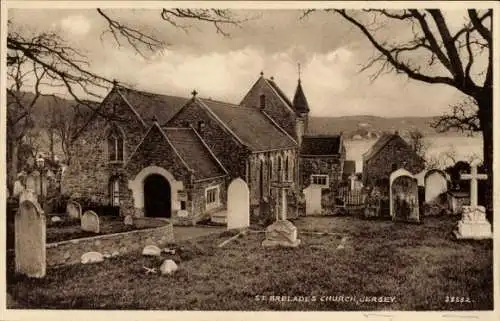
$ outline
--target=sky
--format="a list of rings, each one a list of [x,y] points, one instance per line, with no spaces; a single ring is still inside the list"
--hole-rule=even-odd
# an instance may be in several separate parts
[[[195,88],[201,96],[238,104],[262,72],[267,77],[272,77],[288,96],[292,99],[297,83],[299,62],[301,73],[301,81],[313,116],[372,115],[390,117],[440,115],[449,109],[449,105],[461,100],[463,96],[454,88],[444,85],[431,85],[409,79],[404,75],[390,73],[370,82],[370,76],[376,69],[360,72],[361,68],[374,53],[374,49],[360,32],[339,16],[332,13],[318,12],[302,19],[302,10],[238,10],[233,13],[238,18],[244,20],[238,27],[228,25],[224,30],[230,34],[226,37],[217,33],[212,25],[193,22],[181,22],[190,27],[186,30],[176,28],[161,19],[159,9],[150,10],[132,9],[103,9],[107,13],[123,22],[151,32],[169,44],[164,50],[142,57],[126,44],[118,46],[110,34],[103,34],[107,22],[93,9],[9,9],[9,17],[17,30],[26,33],[37,31],[56,31],[73,46],[85,52],[90,62],[90,69],[106,77],[118,80],[138,89],[158,93],[186,96]],[[401,39],[407,35],[408,29],[394,24],[380,30],[380,35],[393,39]],[[463,21],[461,12],[449,12],[446,16],[451,26],[459,27]]]

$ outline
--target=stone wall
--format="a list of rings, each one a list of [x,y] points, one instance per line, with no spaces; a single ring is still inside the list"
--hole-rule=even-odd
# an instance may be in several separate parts
[[[388,185],[390,174],[396,169],[403,168],[414,174],[421,172],[425,167],[425,161],[410,149],[412,148],[401,138],[397,138],[390,141],[374,156],[371,159],[363,161],[363,184],[366,186],[372,186],[377,185],[377,181],[387,181],[387,185]]]
[[[343,165],[345,158],[345,154],[343,155],[327,157],[306,157],[300,156],[299,161],[299,167],[300,175],[299,179],[300,183],[300,188],[301,190],[307,187],[310,183],[310,179],[311,175],[328,175],[329,179],[329,185],[333,187],[337,185],[341,181],[342,177]]]
[[[206,109],[198,105],[198,102],[191,101],[177,114],[167,123],[167,127],[187,127],[188,124],[196,128],[198,133],[223,165],[229,173],[230,177],[235,178],[240,177],[245,179],[246,169],[246,160],[250,152],[243,146],[217,121],[209,113]],[[199,122],[203,122],[204,126],[202,130],[197,129]]]
[[[278,179],[278,167],[277,162],[280,157],[282,162],[281,170],[281,174],[285,180],[285,162],[288,156],[288,180],[292,180],[292,189],[295,188],[297,180],[297,149],[290,149],[288,150],[282,150],[259,153],[252,154],[249,158],[249,176],[248,183],[250,191],[250,204],[255,205],[259,204],[261,197],[270,197],[270,180],[273,181]],[[261,192],[261,184],[260,180],[262,163],[263,164],[262,173],[264,180],[262,185],[263,189]],[[270,168],[272,171],[271,175],[269,175]]]
[[[128,158],[140,141],[147,130],[141,120],[116,92],[112,91],[103,101],[100,108],[101,113],[111,115],[116,120],[112,123],[101,116],[96,116],[72,147],[72,160],[64,172],[61,184],[62,193],[87,198],[92,198],[96,201],[104,203],[110,203],[109,182],[112,176],[123,177],[123,163],[109,163],[107,148],[107,133],[112,125],[116,125],[124,134],[124,161]],[[120,189],[125,192],[126,186],[120,185]],[[121,178],[122,183],[125,178]]]
[[[190,201],[187,205],[190,213],[188,222],[184,219],[178,218],[177,214],[174,217],[174,225],[193,225],[202,220],[211,216],[209,215],[227,208],[227,189],[228,183],[226,177],[221,177],[194,183],[193,187],[190,191]],[[206,201],[205,192],[206,188],[219,185],[219,192],[220,202],[219,206],[206,210]]]
[[[241,102],[241,105],[247,107],[260,108],[260,96],[265,95],[265,104],[264,111],[286,131],[290,136],[297,138],[296,129],[296,116],[294,111],[286,105],[273,88],[269,84],[267,79],[260,78],[254,86],[250,90]]]
[[[165,226],[147,229],[137,230],[121,233],[111,234],[52,243],[46,244],[46,259],[48,267],[76,264],[80,263],[81,257],[84,253],[94,251],[104,254],[112,254],[116,251],[121,255],[134,252],[140,252],[147,245],[151,245],[164,246],[165,244],[174,242],[173,225],[167,221]]]

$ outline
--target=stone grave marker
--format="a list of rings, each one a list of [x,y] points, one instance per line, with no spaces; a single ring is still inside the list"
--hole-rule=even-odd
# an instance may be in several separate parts
[[[67,204],[66,208],[66,212],[69,217],[75,219],[80,219],[82,212],[82,211],[81,207],[79,203],[75,201],[69,201]]]
[[[240,178],[235,178],[229,185],[227,195],[227,229],[236,229],[245,228],[250,225],[250,212],[249,191],[248,186],[246,182]]]
[[[429,203],[433,201],[440,195],[448,191],[448,182],[445,173],[440,170],[431,170],[426,173],[424,187],[425,185],[425,202]]]
[[[419,214],[418,191],[418,183],[411,173],[404,169],[400,169],[390,174],[390,214],[393,220],[412,222],[419,222]]]
[[[37,201],[35,194],[31,190],[27,190],[21,194],[18,212],[15,217],[15,266],[16,272],[26,275],[29,277],[41,278],[45,276],[46,272],[46,223],[44,213]]]
[[[100,231],[100,224],[98,215],[93,211],[87,211],[82,215],[81,220],[81,230],[95,233],[99,233]]]
[[[310,215],[321,214],[322,212],[322,188],[314,185],[309,185],[308,187],[303,190],[306,206],[306,215]]]
[[[266,238],[262,243],[262,247],[274,247],[278,246],[285,247],[297,247],[300,243],[300,239],[297,239],[297,229],[290,221],[286,220],[278,220],[272,224],[267,227],[265,232]]]
[[[478,180],[483,179],[487,179],[487,175],[477,173],[477,164],[473,163],[471,166],[471,174],[462,174],[461,179],[471,179],[470,189],[470,206],[463,206],[462,213],[462,220],[457,223],[457,228],[454,232],[457,239],[485,239],[492,238],[492,234],[491,225],[486,218],[486,212],[484,207],[478,205]]]

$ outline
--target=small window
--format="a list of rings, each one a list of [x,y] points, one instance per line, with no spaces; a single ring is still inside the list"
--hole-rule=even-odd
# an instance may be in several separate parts
[[[311,184],[324,186],[328,186],[328,175],[311,175]]]
[[[182,210],[186,210],[186,201],[181,201],[180,204],[180,209]]]
[[[204,121],[198,121],[198,131],[202,131],[204,129],[205,125]]]
[[[261,109],[265,108],[266,103],[266,99],[265,95],[261,94],[263,95],[260,95],[260,107]]]
[[[220,203],[219,192],[219,186],[214,186],[216,187],[210,187],[205,190],[206,208],[208,209],[218,207]]]

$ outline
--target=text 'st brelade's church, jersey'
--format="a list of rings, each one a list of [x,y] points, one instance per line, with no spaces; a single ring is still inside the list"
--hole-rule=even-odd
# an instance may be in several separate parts
[[[309,107],[300,79],[292,102],[272,79],[266,79],[262,73],[238,105],[199,97],[196,91],[188,98],[139,91],[115,85],[99,106],[99,112],[80,139],[73,146],[75,156],[65,172],[63,180],[64,192],[81,197],[93,197],[97,201],[120,207],[122,215],[166,217],[178,225],[193,224],[225,210],[227,203],[227,186],[232,179],[239,177],[248,184],[253,218],[267,214],[258,211],[260,201],[272,199],[274,191],[270,182],[282,180],[290,185],[289,193],[300,191],[310,184],[333,185],[341,178],[345,153],[341,135],[325,136],[308,136]]]

